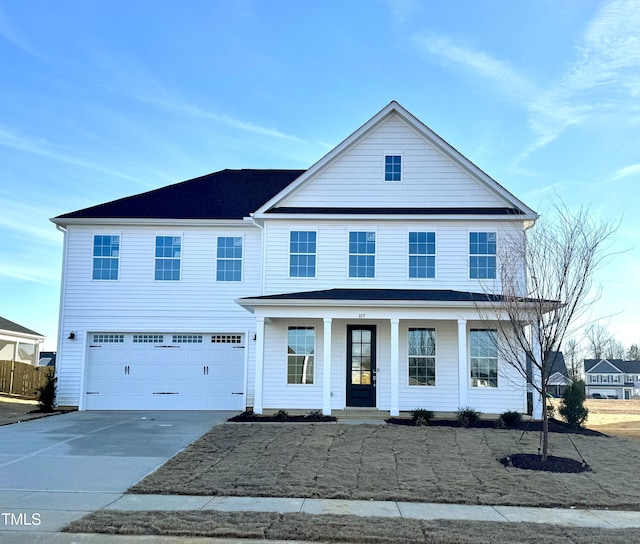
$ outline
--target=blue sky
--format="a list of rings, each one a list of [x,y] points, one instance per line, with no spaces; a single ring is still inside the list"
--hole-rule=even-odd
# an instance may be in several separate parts
[[[640,189],[640,2],[575,0],[454,0],[445,2],[410,0],[235,1],[103,0],[0,0],[0,232],[0,315],[47,335],[45,347],[54,349],[56,343],[62,239],[49,217],[226,168],[307,168],[394,98],[533,209],[544,212],[552,195],[572,207],[588,204],[598,218],[621,222],[613,248],[620,253],[598,275],[604,295],[594,312],[625,345],[640,341]]]

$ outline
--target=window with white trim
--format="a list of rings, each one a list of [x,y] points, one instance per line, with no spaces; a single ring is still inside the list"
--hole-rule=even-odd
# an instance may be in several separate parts
[[[434,328],[408,328],[408,373],[410,386],[436,386],[436,332]]]
[[[288,327],[288,334],[287,375],[287,384],[304,384],[308,385],[314,383],[315,336],[315,329],[312,327]]]
[[[242,280],[242,265],[243,241],[242,237],[217,237],[217,281],[233,281],[238,282]]]
[[[203,335],[177,334],[179,335],[172,335],[172,343],[203,343]]]
[[[155,280],[162,281],[180,281],[181,252],[181,236],[156,236],[155,249]]]
[[[92,341],[96,343],[124,343],[124,334],[94,334]]]
[[[95,280],[118,280],[119,258],[120,235],[94,235],[93,250],[93,271],[92,278]]]
[[[435,232],[409,232],[409,246],[408,250],[409,260],[409,278],[435,278],[435,264],[436,242],[436,236]]]
[[[349,278],[375,278],[376,232],[349,232]]]
[[[496,232],[469,232],[469,247],[470,263],[469,273],[471,279],[496,279]]]
[[[384,181],[401,181],[402,177],[402,156],[398,154],[387,154],[385,156],[385,160]]]
[[[312,278],[316,276],[316,249],[317,233],[314,231],[290,231],[290,262],[289,273],[290,277],[303,277]]]
[[[164,336],[161,334],[133,334],[133,343],[162,343],[164,340]]]
[[[497,331],[489,329],[470,329],[470,378],[472,387],[498,387],[498,358]]]

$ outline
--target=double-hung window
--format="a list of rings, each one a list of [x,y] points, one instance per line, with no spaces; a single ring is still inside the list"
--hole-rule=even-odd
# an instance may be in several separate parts
[[[216,275],[217,281],[241,281],[242,277],[242,263],[243,241],[243,237],[217,237],[217,273]]]
[[[432,328],[409,328],[408,333],[408,360],[409,386],[436,386],[436,331]]]
[[[180,281],[181,256],[181,236],[156,236],[155,249],[155,280],[164,281]]]
[[[435,232],[409,232],[409,278],[435,278],[435,263],[436,241]]]
[[[119,268],[119,253],[120,237],[116,235],[94,235],[93,250],[93,273],[92,278],[95,280],[117,280]]]
[[[470,279],[496,279],[496,232],[469,232]]]
[[[497,331],[489,329],[471,329],[470,334],[470,375],[472,387],[498,387],[498,358]]]
[[[375,278],[375,272],[376,232],[349,232],[349,278]]]
[[[385,162],[384,181],[401,181],[402,177],[402,156],[395,154],[386,154],[385,157]]]
[[[313,327],[288,327],[288,334],[287,376],[287,384],[314,384],[315,330]]]
[[[301,277],[312,278],[316,276],[316,247],[317,233],[313,231],[292,231],[290,234],[290,277]]]

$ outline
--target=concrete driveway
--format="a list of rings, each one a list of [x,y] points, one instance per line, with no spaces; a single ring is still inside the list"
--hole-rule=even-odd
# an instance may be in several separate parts
[[[9,541],[19,531],[57,531],[67,523],[97,509],[105,507],[119,498],[132,485],[160,466],[215,425],[231,417],[236,412],[187,411],[173,412],[76,412],[0,427],[0,542]]]

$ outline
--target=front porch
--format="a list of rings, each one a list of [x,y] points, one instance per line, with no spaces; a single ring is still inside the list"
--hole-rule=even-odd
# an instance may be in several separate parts
[[[260,415],[265,409],[308,410],[319,409],[327,416],[359,406],[387,412],[393,417],[417,408],[425,408],[438,412],[455,412],[458,408],[469,406],[486,414],[499,414],[510,409],[527,413],[526,382],[512,366],[496,358],[483,376],[479,357],[475,357],[473,369],[470,364],[470,335],[486,329],[487,324],[480,320],[475,301],[456,293],[451,300],[428,300],[406,296],[384,299],[369,290],[350,290],[362,291],[356,299],[297,298],[281,295],[243,299],[238,302],[256,314],[256,350],[254,380],[254,411]],[[432,346],[426,352],[409,345],[416,332],[431,339]],[[299,334],[295,331],[306,331],[306,348],[290,339]],[[362,340],[361,331],[371,331],[371,339]],[[368,387],[370,398],[364,399]]]

